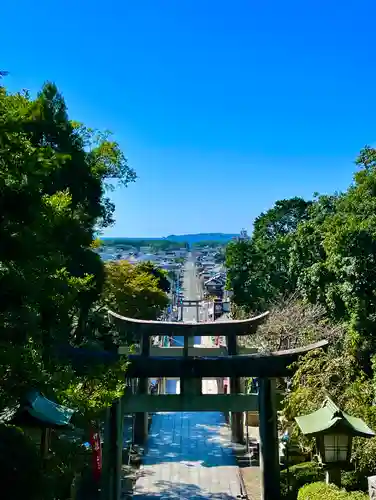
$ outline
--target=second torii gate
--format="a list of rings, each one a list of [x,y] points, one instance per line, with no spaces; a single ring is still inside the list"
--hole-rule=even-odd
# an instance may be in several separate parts
[[[186,299],[180,299],[179,306],[180,304],[181,314],[181,321],[183,321],[184,317],[184,308],[194,307],[196,310],[196,319],[198,323],[199,321],[199,312],[200,304],[202,303],[202,299],[197,300],[195,299],[190,299],[192,300]]]
[[[136,395],[130,392],[112,406],[112,437],[113,449],[108,482],[110,486],[106,500],[120,500],[120,478],[121,456],[119,448],[122,444],[122,417],[124,413],[135,413],[135,436],[138,442],[146,441],[148,430],[148,413],[160,411],[211,411],[230,412],[233,440],[239,441],[243,433],[242,412],[247,411],[258,411],[260,424],[260,466],[262,471],[261,486],[263,500],[278,500],[280,496],[279,475],[279,451],[278,442],[276,397],[274,389],[274,378],[288,376],[289,366],[301,356],[310,350],[326,346],[328,341],[322,341],[302,348],[266,354],[262,353],[239,354],[236,336],[254,334],[258,327],[267,317],[268,313],[246,320],[206,323],[182,323],[138,320],[124,317],[114,312],[109,312],[110,317],[127,336],[131,335],[140,341],[140,350],[138,354],[130,354],[128,358],[130,363],[126,376],[131,379],[138,379],[138,391]],[[148,378],[168,377],[180,378],[180,395],[148,395]],[[206,395],[201,394],[202,380],[206,377],[211,378],[230,377],[230,394]],[[227,349],[196,348],[193,344],[195,335],[202,336],[220,335],[227,337]],[[157,335],[178,335],[184,337],[184,348],[151,348],[150,338]],[[241,377],[259,377],[259,394],[241,394],[240,387]],[[219,350],[223,356],[216,356]],[[163,350],[165,355],[161,356]]]

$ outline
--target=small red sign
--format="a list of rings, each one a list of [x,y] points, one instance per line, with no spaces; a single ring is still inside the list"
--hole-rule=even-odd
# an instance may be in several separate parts
[[[91,431],[90,440],[93,456],[93,470],[94,478],[99,481],[101,475],[102,465],[102,450],[101,445],[100,436],[99,432],[92,430]]]

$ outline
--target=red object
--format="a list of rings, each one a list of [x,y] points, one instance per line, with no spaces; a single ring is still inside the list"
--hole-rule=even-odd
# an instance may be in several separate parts
[[[224,394],[228,394],[228,382],[229,382],[228,378],[224,378],[223,381],[223,386]]]
[[[95,480],[99,481],[101,475],[102,465],[102,451],[99,432],[95,431],[92,428],[90,435],[90,442],[93,454],[93,472]]]

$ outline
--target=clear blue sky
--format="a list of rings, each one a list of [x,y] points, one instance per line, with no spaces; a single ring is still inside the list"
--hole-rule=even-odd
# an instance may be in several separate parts
[[[50,1],[44,0],[3,0],[1,5],[0,68],[12,72],[5,82],[12,89],[27,88],[35,92],[45,80],[55,81],[66,99],[71,117],[94,127],[112,130],[139,177],[136,183],[114,194],[117,223],[106,235],[119,236],[158,236],[176,233],[216,231],[237,232],[243,227],[251,228],[253,219],[279,199],[297,195],[309,197],[316,191],[326,193],[345,189],[351,181],[356,153],[365,143],[374,144],[376,131],[376,45],[374,33],[376,0],[226,0],[108,0],[104,2],[81,0]]]

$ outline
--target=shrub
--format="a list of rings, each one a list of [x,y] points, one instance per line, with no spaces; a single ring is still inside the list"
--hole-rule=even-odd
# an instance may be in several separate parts
[[[341,471],[341,486],[347,491],[355,491],[360,490],[367,491],[368,487],[367,477],[360,471],[353,470],[351,471]]]
[[[24,433],[21,429],[10,425],[0,425],[0,479],[2,492],[8,492],[13,499],[17,499],[40,500],[43,489],[43,477],[38,447]]]
[[[362,492],[347,492],[338,488],[338,487],[321,482],[315,482],[317,483],[308,484],[302,487],[299,491],[298,496],[298,500],[321,500],[325,497],[325,500],[369,500],[368,495]]]
[[[281,498],[285,500],[296,500],[300,488],[306,484],[316,482],[324,479],[324,472],[318,465],[316,462],[305,462],[288,468],[289,470],[285,469],[281,471]],[[288,489],[288,482],[290,487]]]

